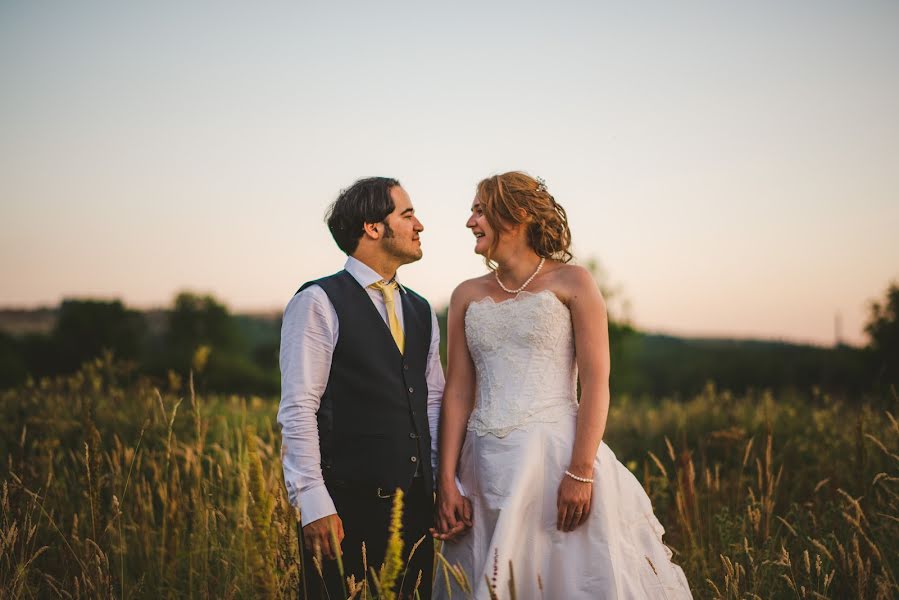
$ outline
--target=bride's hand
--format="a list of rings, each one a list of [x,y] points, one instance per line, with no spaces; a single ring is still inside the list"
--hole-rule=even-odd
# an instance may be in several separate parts
[[[470,500],[466,497],[461,495],[454,485],[449,488],[438,492],[437,503],[436,528],[431,528],[431,533],[434,538],[442,540],[450,540],[469,529],[472,525],[472,506]]]
[[[579,481],[564,474],[557,493],[557,506],[558,510],[557,521],[557,530],[569,532],[574,530],[586,521],[590,512],[593,487],[592,483]]]

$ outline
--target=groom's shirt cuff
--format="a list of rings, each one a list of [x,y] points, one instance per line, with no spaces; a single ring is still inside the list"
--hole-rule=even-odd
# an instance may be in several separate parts
[[[303,526],[314,521],[337,512],[334,504],[324,484],[311,488],[299,494],[299,500],[301,508],[301,518]]]

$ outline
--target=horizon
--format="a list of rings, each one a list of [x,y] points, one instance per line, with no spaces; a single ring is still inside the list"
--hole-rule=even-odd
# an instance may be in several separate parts
[[[854,342],[844,339],[837,339],[836,334],[831,342],[785,337],[766,337],[724,332],[695,332],[645,328],[630,321],[616,320],[632,325],[637,332],[644,335],[665,336],[694,341],[723,341],[777,343],[801,346],[813,346],[823,348],[834,348],[840,346],[848,346],[858,348],[867,346],[868,342],[867,337],[860,342]],[[120,301],[126,309],[135,310],[142,313],[153,312],[164,312],[172,310],[173,299],[166,305],[134,305],[124,301],[121,297],[110,296],[106,297],[72,296],[64,298],[55,304],[39,304],[31,306],[18,306],[0,305],[0,314],[7,312],[17,312],[58,311],[63,301],[94,301],[109,302]],[[259,307],[235,308],[222,299],[212,294],[198,290],[182,289],[178,293],[191,293],[201,296],[209,295],[226,307],[231,316],[271,319],[280,319],[283,313],[283,308],[276,307],[266,308]],[[447,310],[447,304],[434,307],[437,313]]]
[[[368,5],[255,7],[207,2],[166,6],[111,5],[99,1],[52,7],[13,1],[0,6],[0,128],[0,307],[57,306],[64,297],[117,298],[130,307],[166,307],[181,289],[209,293],[235,312],[281,310],[301,282],[339,270],[345,261],[324,227],[323,212],[341,189],[367,174],[396,177],[409,193],[424,226],[424,259],[399,271],[402,280],[441,308],[458,282],[485,272],[464,224],[476,183],[494,173],[519,169],[544,178],[551,193],[567,209],[577,259],[600,261],[610,283],[630,304],[630,319],[639,330],[691,337],[778,340],[834,345],[838,314],[845,343],[863,345],[868,308],[899,275],[899,74],[892,57],[899,56],[899,4],[870,0],[850,5],[805,1],[794,4],[614,6],[565,3],[548,10],[537,4],[437,7]]]

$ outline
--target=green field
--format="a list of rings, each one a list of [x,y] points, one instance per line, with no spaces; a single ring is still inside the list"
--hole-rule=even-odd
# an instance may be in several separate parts
[[[0,598],[239,598],[294,597],[298,579],[295,512],[287,503],[280,470],[275,398],[191,394],[189,381],[173,378],[162,387],[107,361],[97,361],[73,377],[41,380],[1,394],[0,451],[4,471],[0,502]],[[821,393],[782,396],[764,392],[735,395],[711,387],[687,400],[614,398],[605,440],[648,490],[678,563],[683,566],[696,598],[899,598],[899,425],[896,420],[899,399],[835,399]],[[516,574],[518,590],[529,584],[528,574]],[[510,598],[506,585],[499,585],[499,598]]]

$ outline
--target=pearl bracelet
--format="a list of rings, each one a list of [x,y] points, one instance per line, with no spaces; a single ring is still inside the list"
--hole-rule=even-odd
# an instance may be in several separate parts
[[[595,479],[591,478],[580,477],[574,474],[567,470],[565,470],[564,473],[567,476],[577,481],[585,483],[593,483]]]

